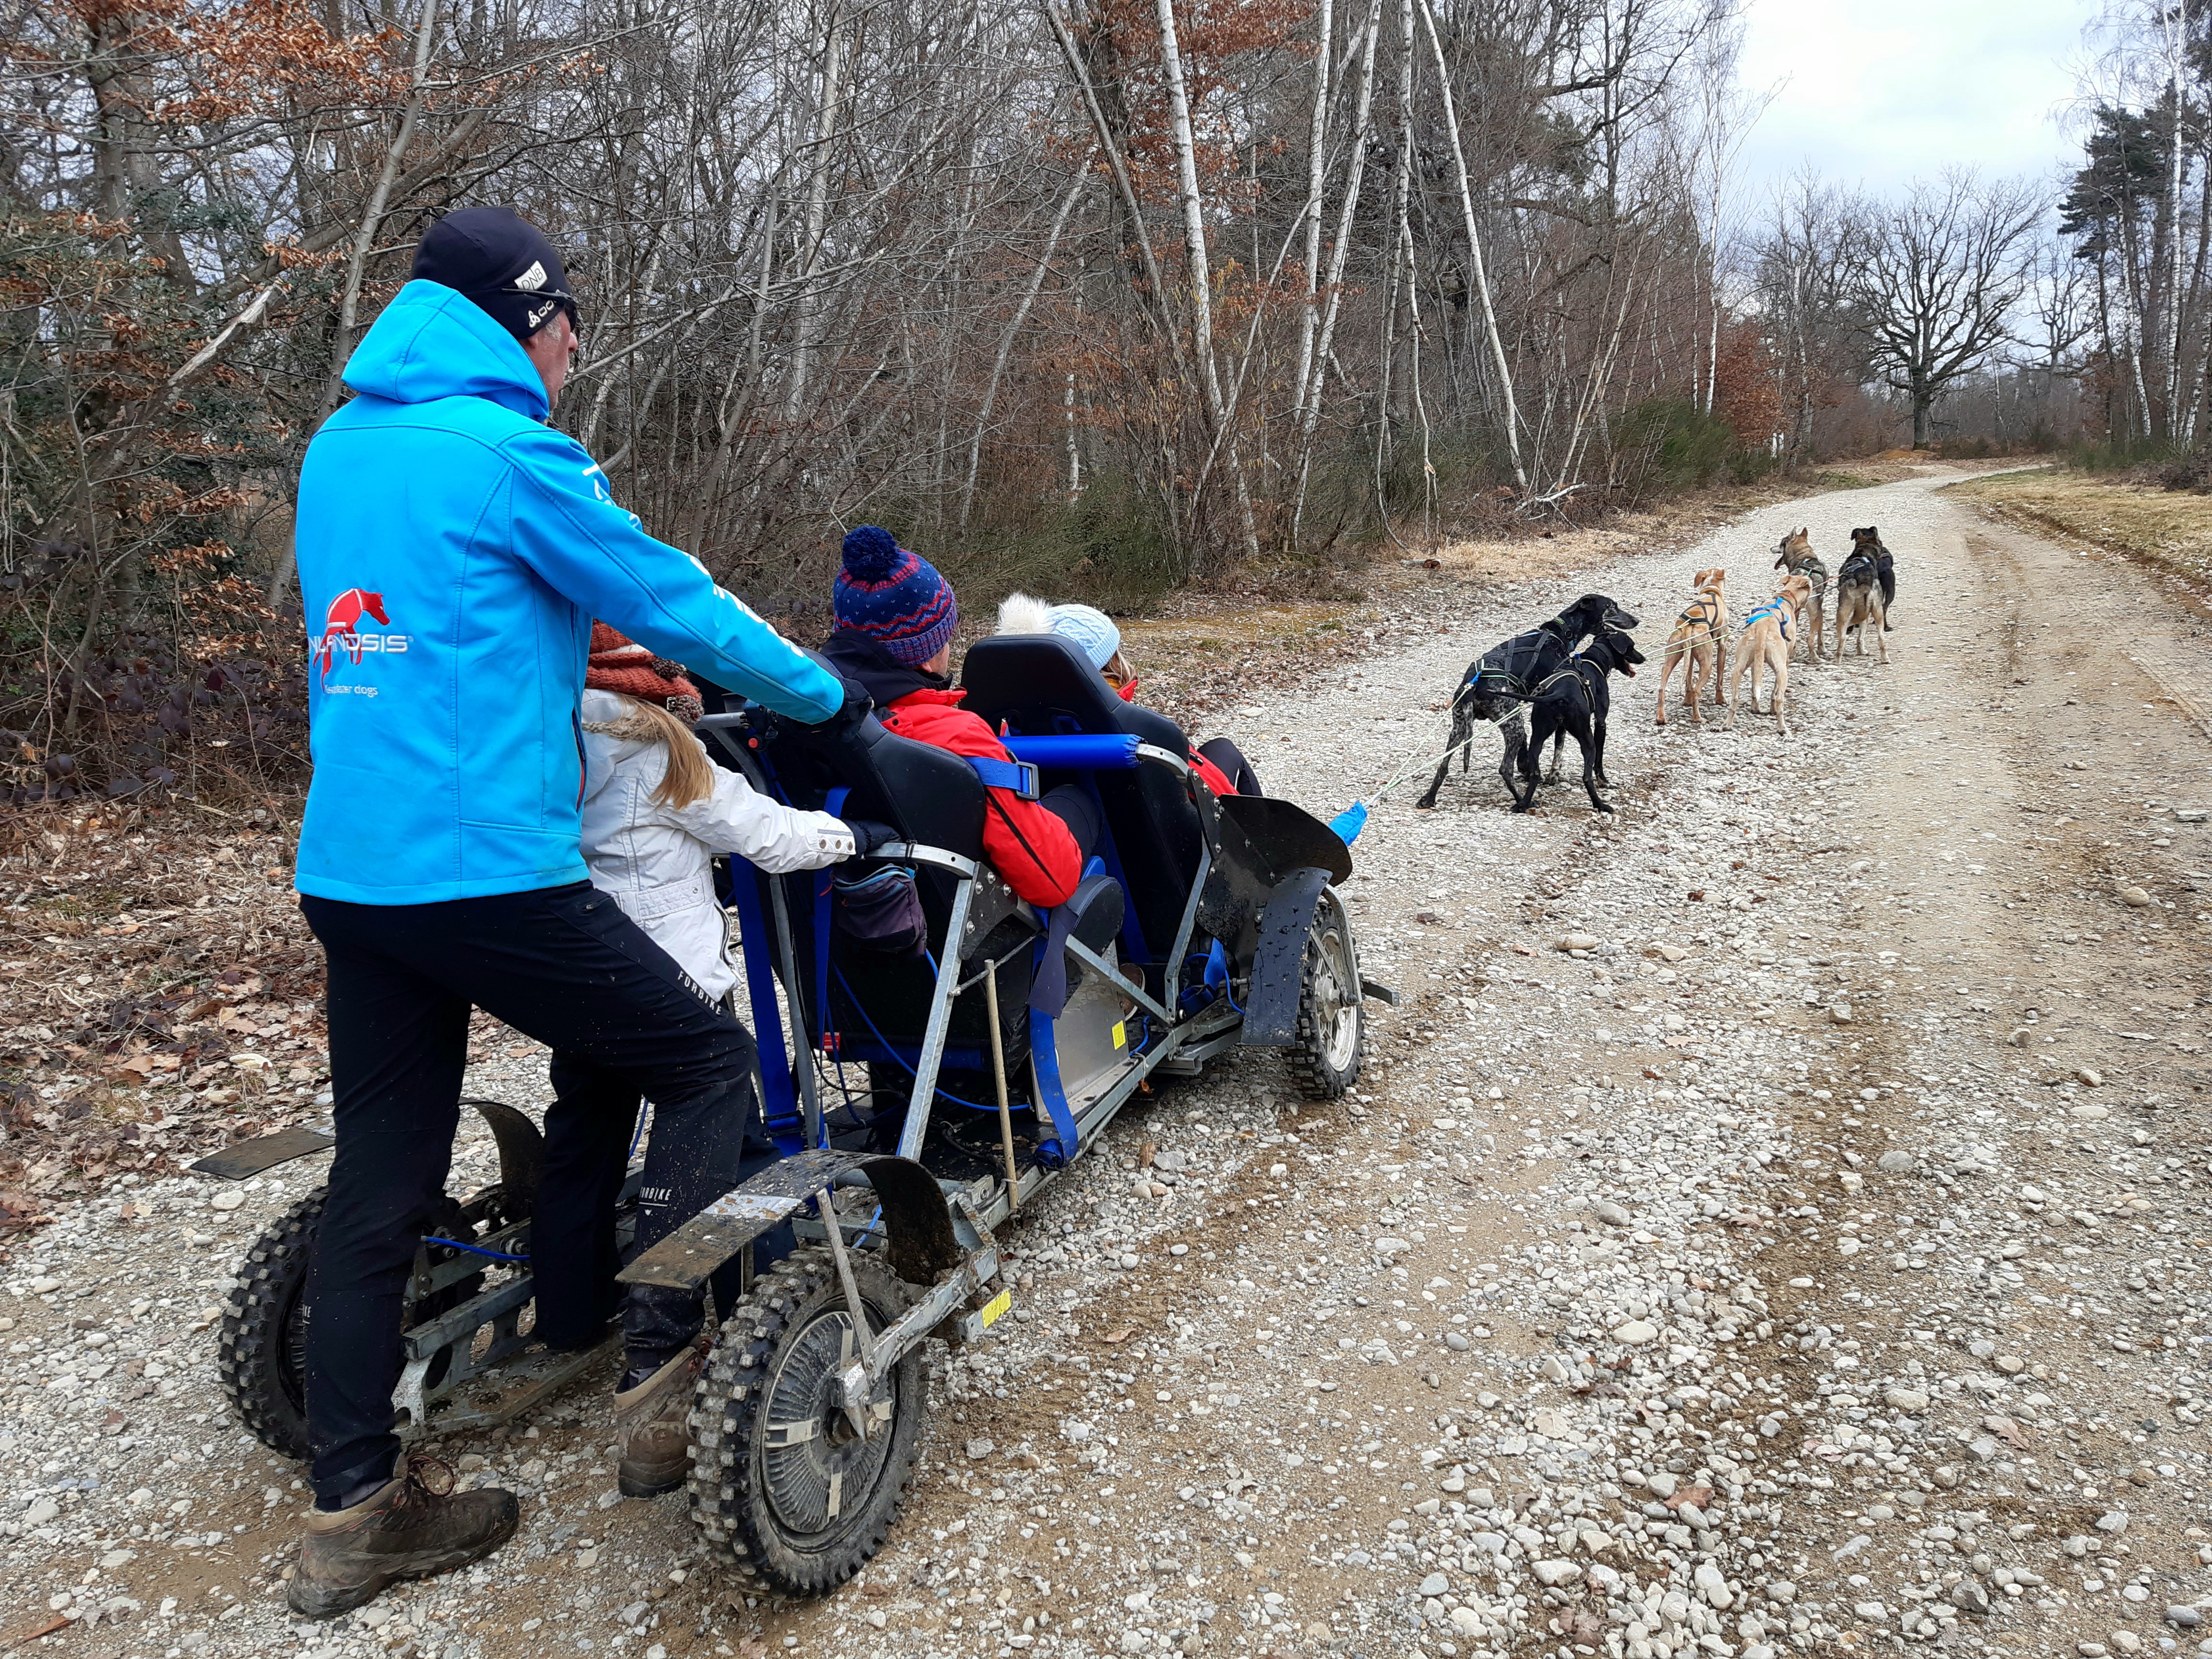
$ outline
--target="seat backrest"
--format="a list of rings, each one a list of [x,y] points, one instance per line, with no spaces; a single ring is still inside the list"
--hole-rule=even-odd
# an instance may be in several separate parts
[[[979,641],[969,651],[963,666],[965,708],[994,726],[1018,734],[1124,733],[1188,759],[1188,740],[1175,723],[1149,708],[1122,701],[1078,647],[1055,635],[1002,635]],[[1205,843],[1203,828],[1181,781],[1157,764],[1091,774],[1144,945],[1146,965],[1158,967],[1174,944]],[[1076,775],[1047,770],[1043,780],[1048,787]]]
[[[840,814],[890,823],[908,840],[982,860],[983,787],[964,758],[890,732],[872,716],[842,736],[782,720],[750,708],[746,725],[725,733],[759,762],[773,791],[794,808],[826,811],[832,788],[845,787]],[[871,1032],[896,1050],[918,1048],[927,1025],[936,975],[928,961],[859,946],[830,926],[829,1027],[851,1039],[854,1052],[864,1052]],[[773,878],[756,872],[763,918],[771,915],[766,884],[779,878],[784,885],[799,983],[784,988],[810,1034],[820,1032],[817,956],[825,910],[819,901],[834,868]],[[915,870],[933,958],[944,961],[955,878],[923,865]],[[947,1044],[982,1053],[988,1032],[981,996],[969,996],[957,1004]],[[1002,1002],[1018,1009],[1029,994],[1030,963],[1024,952],[998,974]],[[973,939],[954,956],[971,955],[986,942]],[[1010,947],[993,940],[991,955]]]

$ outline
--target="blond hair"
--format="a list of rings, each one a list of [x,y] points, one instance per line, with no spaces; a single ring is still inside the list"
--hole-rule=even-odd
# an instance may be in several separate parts
[[[654,799],[672,810],[681,810],[712,795],[714,779],[714,763],[689,724],[662,705],[623,693],[614,693],[626,707],[623,718],[612,721],[583,721],[586,731],[665,748],[666,759],[663,776],[653,792]]]

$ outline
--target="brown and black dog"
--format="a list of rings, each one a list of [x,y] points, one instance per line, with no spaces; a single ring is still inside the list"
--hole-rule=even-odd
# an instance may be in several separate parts
[[[1686,663],[1684,693],[1692,722],[1701,724],[1700,693],[1710,687],[1717,706],[1725,702],[1727,605],[1724,590],[1725,568],[1715,568],[1695,573],[1692,602],[1680,612],[1662,650],[1656,724],[1666,725],[1666,698],[1668,682],[1677,665]]]
[[[1857,653],[1863,656],[1865,632],[1869,627],[1875,635],[1881,662],[1887,664],[1886,629],[1887,605],[1894,587],[1893,561],[1874,526],[1852,531],[1853,550],[1838,572],[1837,590],[1835,657],[1839,663],[1846,631],[1857,634]]]
[[[1808,528],[1802,526],[1784,538],[1778,545],[1775,568],[1805,578],[1808,584],[1808,598],[1800,604],[1799,623],[1810,624],[1804,630],[1809,659],[1816,663],[1821,660],[1829,574],[1825,563],[1812,553]]]
[[[1741,705],[1741,677],[1747,668],[1751,675],[1751,707],[1758,714],[1758,687],[1761,666],[1771,669],[1773,678],[1771,707],[1781,736],[1789,737],[1785,708],[1789,659],[1792,643],[1791,627],[1798,623],[1810,598],[1811,579],[1800,574],[1786,577],[1778,592],[1747,615],[1744,632],[1738,638],[1735,669],[1729,687],[1728,726],[1732,729]]]

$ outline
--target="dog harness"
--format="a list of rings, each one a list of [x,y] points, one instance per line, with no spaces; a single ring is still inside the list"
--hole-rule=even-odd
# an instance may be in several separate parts
[[[1480,659],[1473,665],[1457,696],[1466,697],[1485,691],[1525,700],[1540,694],[1544,686],[1531,687],[1518,667],[1524,660],[1533,666],[1548,640],[1565,646],[1576,635],[1568,633],[1571,615],[1565,611],[1549,621],[1495,647],[1492,654],[1504,653],[1504,663],[1493,665]],[[1625,614],[1610,607],[1601,623],[1602,627],[1622,628]]]
[[[1757,623],[1769,616],[1778,616],[1781,634],[1786,643],[1791,637],[1790,625],[1795,613],[1795,607],[1787,594],[1777,594],[1747,616],[1743,622],[1743,631],[1747,634]]]
[[[1778,568],[1785,568],[1793,574],[1804,575],[1812,582],[1816,597],[1824,592],[1830,574],[1824,563],[1815,556],[1808,552],[1793,558],[1785,550],[1778,560]]]

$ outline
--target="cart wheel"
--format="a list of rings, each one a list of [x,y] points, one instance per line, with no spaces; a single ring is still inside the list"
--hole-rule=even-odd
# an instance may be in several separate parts
[[[1319,1102],[1340,1098],[1358,1077],[1363,1057],[1364,1012],[1348,924],[1340,906],[1326,903],[1310,935],[1302,974],[1295,1037],[1286,1057],[1293,1082],[1304,1097]]]
[[[276,1218],[250,1246],[220,1327],[217,1359],[220,1383],[245,1425],[263,1444],[285,1456],[304,1461],[311,1453],[305,1410],[304,1347],[307,1312],[306,1291],[313,1243],[327,1192],[319,1187]]]
[[[220,1384],[246,1427],[264,1445],[283,1455],[303,1461],[312,1454],[306,1410],[305,1340],[310,1310],[307,1293],[313,1244],[328,1193],[319,1187],[297,1201],[254,1240],[237,1273],[238,1285],[226,1308],[219,1331],[217,1359]],[[483,1277],[477,1273],[422,1301],[410,1295],[403,1307],[403,1325],[410,1326],[456,1306],[481,1291]],[[466,1225],[460,1206],[448,1198],[436,1229],[443,1233]],[[440,1381],[442,1367],[433,1367],[430,1382]]]
[[[817,1595],[846,1582],[880,1549],[909,1492],[928,1411],[920,1346],[908,1352],[879,1385],[869,1409],[868,1434],[859,1435],[836,1401],[837,1373],[857,1357],[839,1276],[826,1247],[802,1248],[758,1278],[721,1322],[715,1348],[699,1381],[691,1418],[695,1451],[690,1485],[692,1515],[708,1540],[727,1553],[743,1573],[769,1590]],[[872,1331],[890,1326],[909,1304],[908,1290],[880,1263],[863,1258],[851,1264]]]

